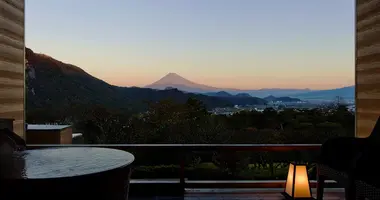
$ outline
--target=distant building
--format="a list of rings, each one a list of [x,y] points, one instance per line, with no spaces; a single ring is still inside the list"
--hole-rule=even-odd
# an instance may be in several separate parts
[[[27,124],[26,127],[26,140],[27,144],[72,144],[72,129],[70,125],[57,125],[37,124]]]

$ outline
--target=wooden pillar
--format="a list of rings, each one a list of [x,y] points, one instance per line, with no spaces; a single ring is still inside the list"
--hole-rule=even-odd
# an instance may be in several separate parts
[[[0,0],[0,118],[10,119],[14,119],[14,132],[23,137],[25,132],[24,119],[25,114],[24,103],[25,95],[24,67],[25,63],[24,58],[25,45],[24,40],[24,0]]]
[[[355,55],[355,82],[356,88],[355,92],[356,98],[356,137],[363,138],[368,137],[371,133],[380,114],[380,0],[356,0],[356,27],[355,34],[356,32]],[[376,154],[370,151],[369,155],[374,155]],[[363,197],[359,199],[368,199]]]

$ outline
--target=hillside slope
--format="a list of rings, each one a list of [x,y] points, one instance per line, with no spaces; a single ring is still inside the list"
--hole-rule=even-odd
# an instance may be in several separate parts
[[[64,63],[46,55],[34,53],[33,50],[26,48],[27,71],[26,75],[27,89],[27,107],[28,111],[35,109],[44,109],[69,108],[75,105],[89,106],[94,105],[99,105],[110,109],[121,110],[128,110],[132,112],[144,111],[147,107],[149,102],[155,102],[165,99],[172,99],[177,102],[185,102],[188,98],[193,97],[202,101],[209,109],[219,107],[231,106],[239,102],[232,102],[226,99],[198,94],[185,93],[176,89],[164,90],[156,90],[147,88],[127,87],[120,87],[111,85],[87,73],[79,67]]]
[[[283,102],[297,102],[301,101],[301,99],[288,97],[275,97],[271,95],[269,96],[264,98],[265,100],[274,102],[278,101]]]
[[[253,97],[246,93],[239,93],[235,95],[233,95],[224,91],[218,91],[220,92],[216,92],[202,93],[208,96],[214,97],[218,97],[227,100],[235,105],[262,105],[267,103],[267,100],[256,97]]]

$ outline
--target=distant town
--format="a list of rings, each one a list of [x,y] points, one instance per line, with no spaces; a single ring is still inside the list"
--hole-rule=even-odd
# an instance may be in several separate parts
[[[303,101],[291,102],[273,101],[269,102],[265,105],[246,105],[244,106],[236,105],[232,107],[216,108],[210,111],[212,113],[216,115],[231,115],[238,112],[245,111],[253,111],[262,112],[267,108],[272,108],[277,111],[281,111],[285,109],[296,109],[294,110],[301,109],[307,109],[322,108],[327,107],[335,103],[340,103],[335,100],[336,101],[315,102]],[[348,110],[352,112],[355,112],[355,102],[352,100],[345,101],[341,103],[347,106]]]

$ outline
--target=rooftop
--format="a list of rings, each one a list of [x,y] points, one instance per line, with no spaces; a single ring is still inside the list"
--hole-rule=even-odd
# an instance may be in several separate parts
[[[82,133],[73,133],[72,136],[72,138],[80,137],[83,136]]]
[[[27,130],[60,130],[70,127],[70,125],[55,125],[39,124],[27,124]]]

